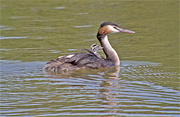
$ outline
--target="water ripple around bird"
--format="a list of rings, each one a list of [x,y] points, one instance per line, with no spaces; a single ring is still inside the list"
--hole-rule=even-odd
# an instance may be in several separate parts
[[[88,70],[76,71],[68,75],[68,78],[64,75],[50,75],[43,72],[42,69],[44,62],[28,62],[14,61],[2,60],[1,63],[2,66],[1,71],[1,116],[25,116],[29,115],[42,116],[67,115],[98,115],[137,116],[177,116],[180,114],[179,107],[179,90],[175,87],[179,86],[175,81],[173,85],[166,86],[166,82],[172,83],[172,79],[165,79],[168,77],[174,76],[174,80],[178,80],[178,74],[176,72],[169,74],[161,64],[131,61],[122,61],[122,66],[118,76],[113,76],[110,72],[114,71],[110,69]],[[12,74],[8,74],[10,70]],[[151,74],[158,74],[158,76]],[[140,76],[145,76],[144,78]]]

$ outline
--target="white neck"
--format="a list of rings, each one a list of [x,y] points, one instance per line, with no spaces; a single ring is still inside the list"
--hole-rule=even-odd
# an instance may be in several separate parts
[[[120,61],[118,55],[114,49],[112,47],[109,42],[107,35],[105,35],[100,41],[101,45],[103,48],[103,50],[106,55],[106,59],[112,61],[115,65],[116,66],[120,65]]]

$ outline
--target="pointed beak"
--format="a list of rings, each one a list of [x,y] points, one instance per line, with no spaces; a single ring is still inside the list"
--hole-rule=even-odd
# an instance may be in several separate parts
[[[120,31],[118,32],[130,33],[134,33],[136,32],[124,29],[117,27],[115,28],[118,30]]]

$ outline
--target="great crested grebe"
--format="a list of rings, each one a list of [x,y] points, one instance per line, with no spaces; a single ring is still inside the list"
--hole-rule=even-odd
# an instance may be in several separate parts
[[[117,24],[109,22],[105,22],[101,24],[97,34],[97,37],[101,45],[106,56],[106,59],[102,57],[100,57],[100,58],[93,54],[89,53],[82,52],[80,53],[75,53],[63,56],[61,56],[57,59],[56,60],[52,60],[45,65],[43,69],[47,72],[57,72],[74,70],[88,68],[96,69],[95,68],[107,67],[118,66],[120,65],[120,61],[118,56],[115,50],[113,49],[108,40],[107,34],[110,33],[116,33],[120,32],[129,33],[134,33],[136,32],[120,28]]]
[[[101,58],[101,56],[96,52],[99,50],[104,48],[96,44],[92,44],[90,48],[90,50],[86,49],[81,49],[83,52],[84,50],[87,51],[92,54],[99,58]]]

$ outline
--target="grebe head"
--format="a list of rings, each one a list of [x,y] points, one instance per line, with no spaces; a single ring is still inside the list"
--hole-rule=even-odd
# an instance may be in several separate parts
[[[134,33],[136,32],[132,31],[120,28],[117,24],[109,22],[105,22],[101,24],[98,32],[99,35],[103,34],[107,35],[109,33],[116,33],[120,32],[129,33]]]
[[[104,48],[96,44],[92,44],[90,50],[91,48],[91,51],[95,53],[96,52],[101,49],[102,49]]]

